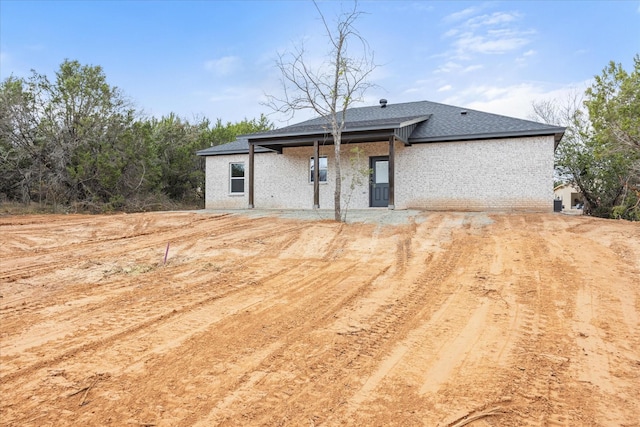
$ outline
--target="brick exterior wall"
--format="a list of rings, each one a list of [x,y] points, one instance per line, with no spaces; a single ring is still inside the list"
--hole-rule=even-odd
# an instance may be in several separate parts
[[[554,143],[553,136],[418,144],[408,146],[396,141],[395,208],[400,209],[412,208],[461,211],[510,210],[553,211],[553,181]],[[291,209],[313,209],[313,185],[309,180],[309,160],[313,154],[313,147],[284,148],[283,154],[259,153],[255,155],[255,182],[254,203],[256,208]],[[370,156],[388,156],[388,142],[342,145],[343,204],[348,202],[350,209],[369,208],[369,192],[368,177],[353,171],[352,164],[359,170],[368,170]],[[229,195],[229,163],[243,161],[246,169],[245,190],[248,191],[248,155],[209,156],[206,161],[206,208],[242,209],[248,206],[248,195]],[[320,208],[333,209],[333,194],[335,183],[334,146],[320,146],[320,155],[327,155],[329,164],[328,183],[320,183]],[[357,156],[351,151],[356,147],[361,151]],[[362,181],[360,186],[355,181]]]
[[[434,210],[469,210],[473,211],[496,210],[524,210],[553,211],[553,183],[554,141],[553,136],[541,137],[517,138],[429,144],[423,156],[410,155],[412,147],[397,149],[398,160],[411,174],[397,174],[396,181],[397,206],[423,208]]]

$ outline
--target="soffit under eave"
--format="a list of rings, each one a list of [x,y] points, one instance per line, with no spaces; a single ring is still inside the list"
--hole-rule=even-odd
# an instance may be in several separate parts
[[[351,131],[343,132],[341,138],[342,143],[374,143],[383,141],[387,141],[392,137],[396,140],[400,141],[406,145],[411,145],[410,140],[411,135],[420,122],[397,128],[369,130],[365,131]],[[287,147],[291,147],[312,146],[316,140],[325,145],[334,145],[332,134],[324,133],[323,134],[293,135],[285,137],[262,138],[249,139],[249,144],[274,150],[281,152],[282,148]]]
[[[267,139],[263,138],[255,140],[249,140],[249,144],[272,149],[275,147],[293,147],[312,146],[316,140],[321,144],[326,145],[334,145],[333,137],[329,134],[317,134],[315,135],[308,135],[295,137]],[[389,130],[381,130],[366,132],[347,132],[343,133],[341,139],[342,143],[361,143],[386,141],[391,137],[396,137],[395,129]]]

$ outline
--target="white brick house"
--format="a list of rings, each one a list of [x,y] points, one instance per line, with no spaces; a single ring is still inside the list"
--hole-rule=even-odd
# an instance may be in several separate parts
[[[553,211],[553,173],[554,151],[564,132],[564,128],[446,105],[423,101],[410,103],[348,109],[342,148],[343,202],[350,210],[373,207],[416,208],[435,210],[522,210]],[[277,130],[246,136],[233,142],[200,151],[197,155],[206,156],[205,208],[218,208],[311,209],[315,207],[332,209],[335,173],[332,139],[325,120],[319,118]],[[320,165],[316,174],[314,164]]]

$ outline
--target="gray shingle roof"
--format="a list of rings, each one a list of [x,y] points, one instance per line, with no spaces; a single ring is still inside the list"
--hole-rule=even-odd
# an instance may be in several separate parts
[[[245,154],[249,152],[249,146],[247,138],[240,138],[235,141],[215,146],[210,147],[199,151],[196,154],[200,156],[224,155],[235,154]],[[271,150],[258,146],[254,149],[256,153],[261,152],[271,152]]]
[[[347,137],[350,131],[353,135],[370,130],[374,136],[374,131],[382,129],[397,129],[404,128],[411,131],[407,143],[418,143],[498,138],[525,136],[554,135],[557,144],[563,136],[565,128],[546,124],[428,101],[394,104],[390,103],[384,108],[376,106],[347,109],[345,130]],[[271,131],[242,136],[256,145],[256,151],[261,141],[273,149],[278,139],[282,138],[281,144],[288,145],[305,144],[314,136],[327,136],[330,132],[325,118],[320,117]],[[202,155],[228,154],[220,147],[215,153],[204,150],[197,154]],[[248,152],[248,145],[242,145],[246,147],[244,153]]]
[[[424,109],[429,111],[433,115],[430,120],[421,124],[415,129],[410,138],[411,143],[492,138],[533,135],[555,135],[558,142],[564,133],[565,128],[526,120],[437,103],[424,101],[415,103],[401,104],[409,108]],[[393,107],[390,104],[387,108]]]

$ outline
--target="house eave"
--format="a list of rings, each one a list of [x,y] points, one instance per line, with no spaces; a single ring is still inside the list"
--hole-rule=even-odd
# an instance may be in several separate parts
[[[244,149],[220,150],[213,152],[210,151],[210,148],[206,149],[200,150],[196,152],[197,156],[207,157],[212,156],[219,156],[239,154],[249,154],[249,149]],[[266,148],[260,147],[256,147],[255,152],[258,153],[267,153],[273,151]]]
[[[208,153],[206,149],[205,150],[201,150],[197,152],[196,151],[196,155],[204,157],[212,156],[227,155],[240,154],[244,154],[248,153],[248,150],[239,149],[237,150],[227,150],[223,151],[209,152]]]
[[[471,140],[494,139],[501,139],[514,137],[539,136],[548,136],[553,135],[555,146],[557,146],[564,134],[565,128],[549,128],[551,129],[539,130],[513,131],[505,132],[494,132],[470,134],[451,135],[415,138],[410,138],[409,142],[412,144],[418,143],[449,142]]]
[[[350,127],[348,122],[345,129],[341,133],[341,142],[346,143],[371,142],[387,141],[391,136],[409,146],[409,136],[417,125],[429,119],[432,115],[422,115],[394,122],[387,122],[379,125],[371,124]],[[316,127],[310,130],[294,131],[282,133],[256,134],[243,136],[250,144],[280,151],[283,147],[312,146],[315,140],[330,145],[334,143],[333,136],[330,129],[325,126],[320,128]]]
[[[254,138],[248,137],[249,144],[273,150],[280,150],[286,147],[293,147],[312,146],[316,140],[325,145],[334,145],[334,140],[332,134],[325,134],[312,133],[304,135],[296,134],[286,137],[281,135],[268,138]],[[343,132],[341,136],[341,143],[347,144],[352,143],[381,142],[388,141],[390,137],[395,137],[400,140],[404,139],[397,134],[396,129],[381,128],[377,130],[369,129],[361,131],[355,131]],[[401,141],[406,143],[409,141]]]

